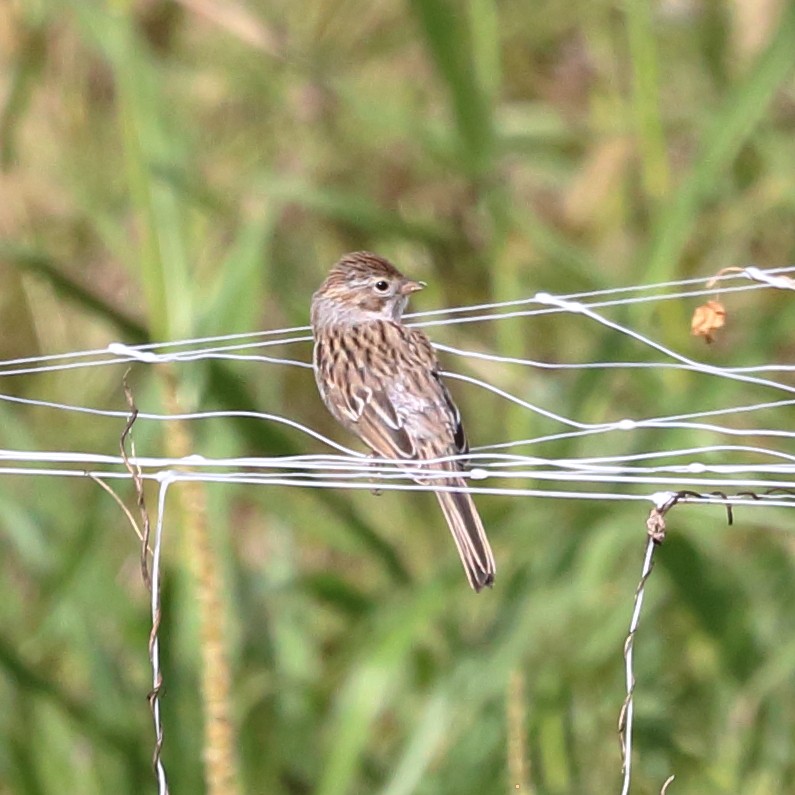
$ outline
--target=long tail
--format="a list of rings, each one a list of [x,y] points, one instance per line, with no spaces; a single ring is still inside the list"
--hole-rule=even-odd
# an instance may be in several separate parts
[[[478,593],[484,586],[493,585],[496,569],[494,557],[481,520],[471,496],[465,492],[435,492],[454,539],[471,587]],[[459,478],[442,481],[446,486],[466,488],[465,480]]]

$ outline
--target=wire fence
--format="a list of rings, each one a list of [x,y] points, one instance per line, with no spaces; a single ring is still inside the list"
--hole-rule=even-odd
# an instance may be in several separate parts
[[[706,288],[699,279],[561,296],[539,293],[531,298],[413,314],[407,320],[433,332],[441,327],[553,316],[574,317],[629,344],[636,358],[594,362],[545,362],[438,344],[438,349],[471,365],[567,371],[596,369],[626,373],[638,370],[680,371],[724,382],[723,405],[700,406],[695,396],[692,411],[653,416],[625,416],[601,423],[570,417],[484,378],[450,370],[444,377],[467,383],[536,416],[543,429],[538,435],[477,446],[468,455],[465,477],[472,493],[565,500],[632,501],[645,503],[649,510],[648,538],[624,651],[626,693],[619,720],[623,795],[629,792],[631,777],[635,640],[654,554],[665,535],[665,515],[679,502],[723,505],[731,522],[735,508],[795,508],[795,432],[790,421],[795,400],[795,364],[768,362],[724,368],[683,355],[613,317],[615,311],[677,301],[693,307],[697,299],[731,298],[758,290],[795,290],[794,268],[767,270],[745,267],[720,276]],[[80,414],[125,429],[119,454],[70,450],[0,450],[0,476],[92,478],[108,487],[118,481],[133,481],[136,489],[142,542],[142,577],[151,590],[152,628],[149,649],[152,671],[151,702],[156,741],[154,760],[160,794],[169,790],[160,752],[165,734],[158,698],[161,687],[159,566],[166,520],[165,497],[172,484],[189,481],[302,488],[431,491],[450,488],[434,484],[431,471],[372,457],[337,442],[294,418],[276,413],[226,410],[166,414],[137,409],[131,393],[125,409],[62,403],[10,394],[5,389],[0,400],[60,414]],[[135,346],[115,342],[101,349],[0,361],[0,378],[111,367],[123,373],[132,365],[146,366],[214,360],[311,369],[308,326]],[[196,423],[241,417],[284,426],[305,435],[307,449],[326,451],[295,455],[212,458],[198,452],[180,457],[137,455],[130,436],[144,424]],[[546,443],[567,439],[603,439],[606,451],[623,447],[610,441],[643,431],[649,432],[647,449],[561,459],[543,455]],[[155,481],[159,490],[153,538],[144,498],[144,481]],[[685,446],[670,441],[672,430],[690,431],[696,442]],[[720,314],[704,336],[717,331],[725,318]]]

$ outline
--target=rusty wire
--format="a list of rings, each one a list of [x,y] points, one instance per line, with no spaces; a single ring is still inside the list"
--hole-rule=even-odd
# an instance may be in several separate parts
[[[158,784],[158,795],[168,795],[168,784],[162,758],[164,734],[160,708],[160,696],[164,685],[159,659],[159,642],[158,633],[161,620],[161,613],[159,593],[160,585],[159,571],[161,524],[167,482],[161,482],[159,519],[151,573],[149,566],[149,541],[151,533],[151,524],[146,506],[141,469],[129,456],[127,450],[128,438],[133,459],[135,458],[135,449],[131,434],[138,412],[128,380],[129,368],[122,379],[124,393],[130,413],[120,438],[120,450],[123,463],[131,477],[136,494],[136,500],[142,523],[140,561],[142,579],[151,597],[152,623],[148,643],[148,653],[152,669],[153,685],[147,697],[153,720],[155,733],[155,743],[152,759],[153,768]]]

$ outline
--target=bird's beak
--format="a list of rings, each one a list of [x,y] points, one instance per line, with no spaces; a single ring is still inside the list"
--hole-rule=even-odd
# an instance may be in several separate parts
[[[409,295],[426,287],[426,282],[407,280],[402,283],[399,289],[400,295]]]

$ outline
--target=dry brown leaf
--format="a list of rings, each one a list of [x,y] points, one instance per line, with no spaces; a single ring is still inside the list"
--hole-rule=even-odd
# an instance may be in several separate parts
[[[691,333],[696,336],[702,336],[708,344],[713,342],[714,338],[714,332],[724,326],[726,314],[726,310],[721,302],[716,300],[709,300],[704,304],[696,308],[691,319]]]

